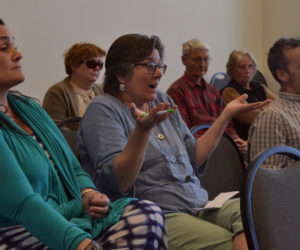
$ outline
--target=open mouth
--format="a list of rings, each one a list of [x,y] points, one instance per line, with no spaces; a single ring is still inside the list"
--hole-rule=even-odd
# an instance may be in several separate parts
[[[151,87],[149,88],[156,89],[157,84],[156,86],[156,84],[153,84],[148,87]]]

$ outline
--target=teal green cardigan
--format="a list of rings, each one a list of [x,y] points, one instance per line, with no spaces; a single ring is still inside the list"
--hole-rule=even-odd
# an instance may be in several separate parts
[[[10,123],[18,132],[14,131],[1,121],[0,136],[0,227],[12,225],[21,224],[30,232],[52,249],[74,249],[85,238],[95,238],[100,232],[119,221],[125,206],[132,200],[125,198],[112,203],[108,216],[102,219],[98,219],[92,223],[82,206],[80,190],[88,187],[95,188],[89,176],[81,167],[77,159],[73,154],[64,138],[55,124],[38,103],[31,99],[21,96],[17,97],[9,93],[8,98],[10,104],[24,122],[28,124],[39,138],[47,149],[55,165],[56,169],[36,140],[27,134],[11,119],[0,111],[0,115]],[[68,199],[64,188],[66,188],[73,199]]]

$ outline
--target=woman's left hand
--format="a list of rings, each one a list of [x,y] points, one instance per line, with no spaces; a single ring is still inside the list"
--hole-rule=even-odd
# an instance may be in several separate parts
[[[89,192],[83,195],[82,200],[83,206],[85,210],[92,219],[101,218],[105,217],[107,214],[109,210],[110,201],[108,197],[106,195],[99,192],[95,190],[94,192]]]
[[[273,100],[270,99],[266,99],[268,100],[252,103],[247,103],[246,100],[248,98],[248,94],[244,94],[240,96],[227,104],[223,112],[227,114],[229,118],[230,119],[231,119],[238,115],[242,113],[246,113],[252,111],[256,109],[261,108],[267,105]]]

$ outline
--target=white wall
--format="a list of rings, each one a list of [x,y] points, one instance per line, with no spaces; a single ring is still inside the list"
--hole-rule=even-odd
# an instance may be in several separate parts
[[[160,88],[165,91],[170,84],[182,75],[184,70],[180,60],[181,52],[181,45],[184,41],[194,38],[201,39],[210,45],[212,61],[206,77],[208,81],[216,71],[225,71],[225,66],[229,53],[234,49],[246,49],[252,52],[257,59],[259,68],[264,68],[263,43],[263,15],[262,10],[263,4],[261,0],[153,0],[28,0],[1,0],[0,7],[0,15],[14,33],[16,45],[23,54],[23,65],[26,81],[16,88],[28,95],[42,99],[49,86],[65,77],[62,54],[68,48],[76,42],[85,41],[95,43],[107,51],[112,41],[121,35],[128,33],[154,34],[159,36],[165,45],[165,62],[169,67],[161,82]]]
[[[300,0],[264,0],[263,11],[264,15],[263,20],[263,28],[264,32],[263,41],[264,41],[263,52],[264,58],[262,59],[266,62],[268,50],[279,37],[294,37],[300,35]],[[267,68],[267,64],[265,64],[265,68],[264,73],[272,89],[275,93],[279,88],[279,84],[276,82]]]

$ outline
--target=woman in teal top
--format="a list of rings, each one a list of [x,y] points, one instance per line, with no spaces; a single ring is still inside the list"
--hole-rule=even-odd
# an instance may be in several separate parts
[[[99,243],[106,249],[117,249],[121,246],[130,249],[138,248],[145,249],[167,249],[164,222],[164,217],[161,211],[154,203],[126,198],[111,203],[106,195],[100,193],[95,187],[88,174],[83,171],[79,163],[68,146],[64,138],[52,120],[40,106],[33,99],[9,92],[10,88],[22,82],[24,78],[20,64],[22,56],[14,46],[13,36],[0,18],[0,163],[0,187],[0,227],[22,224],[33,235],[52,249],[91,249],[100,249]],[[121,230],[125,233],[117,236],[116,232]]]

